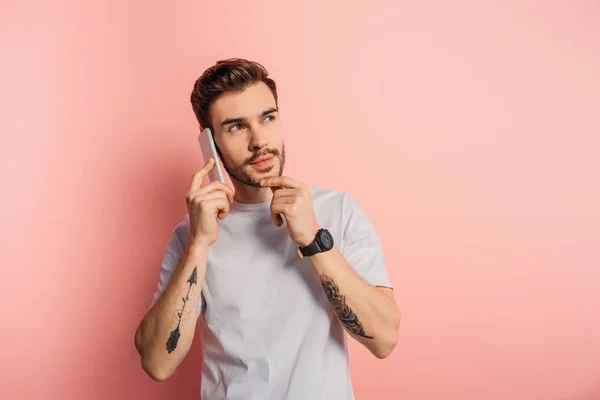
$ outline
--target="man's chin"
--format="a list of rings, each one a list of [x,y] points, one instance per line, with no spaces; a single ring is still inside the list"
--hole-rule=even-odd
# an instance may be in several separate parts
[[[263,178],[278,177],[282,175],[282,170],[279,165],[279,163],[273,165],[268,168],[262,169],[258,169],[251,165],[245,166],[242,170],[236,171],[227,170],[229,174],[232,179],[249,186],[258,188],[261,187],[260,182]]]
[[[251,186],[256,187],[263,187],[260,185],[260,181],[265,178],[270,178],[279,176],[275,173],[271,172],[270,173],[258,174],[253,174],[251,177],[251,182],[252,180]]]

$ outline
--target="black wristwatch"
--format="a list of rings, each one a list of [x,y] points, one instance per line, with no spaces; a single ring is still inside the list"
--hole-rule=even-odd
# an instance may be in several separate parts
[[[326,229],[322,228],[317,231],[314,241],[304,247],[300,246],[297,251],[300,259],[314,255],[318,253],[324,252],[328,251],[332,249],[334,245],[334,240],[332,234]]]

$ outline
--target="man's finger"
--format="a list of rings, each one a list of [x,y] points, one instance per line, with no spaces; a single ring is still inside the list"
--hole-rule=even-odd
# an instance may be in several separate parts
[[[202,194],[211,192],[216,191],[221,191],[225,193],[230,203],[233,202],[233,198],[234,194],[233,189],[229,186],[219,181],[213,181],[208,184],[193,191],[189,192],[188,197],[193,197],[198,194]]]
[[[200,170],[197,171],[192,177],[190,185],[190,192],[196,190],[201,186],[203,178],[207,175],[214,165],[214,159],[211,157]]]
[[[295,203],[295,198],[287,196],[282,198],[276,199],[271,203],[271,217],[277,226],[282,226],[283,222],[282,214],[284,214],[286,207],[290,204]]]
[[[221,191],[213,191],[206,193],[200,193],[200,191],[195,191],[197,192],[192,193],[189,198],[190,202],[203,201],[205,201],[217,199],[224,199],[228,202],[228,199],[225,193]]]
[[[278,187],[271,187],[272,191],[273,189],[274,198],[291,196],[295,196],[296,194],[296,190],[294,189],[285,189]]]
[[[206,207],[216,212],[216,217],[222,220],[229,214],[230,206],[227,200],[222,197],[212,199],[206,201]]]
[[[284,196],[286,197],[281,197],[273,200],[271,204],[271,218],[275,224],[275,225],[279,226],[283,225],[283,216],[284,218],[287,210],[288,212],[288,207],[292,204],[296,203],[296,198],[292,196]]]
[[[272,201],[272,207],[275,207],[279,212],[283,212],[284,211],[280,208],[283,205],[296,203],[297,200],[295,196],[284,196],[282,197],[274,198]]]
[[[265,187],[269,187],[278,186],[284,188],[299,188],[304,186],[302,183],[289,177],[273,177],[265,178],[260,181],[261,186]]]
[[[281,214],[277,213],[271,213],[271,217],[274,222],[278,227],[282,226],[283,222],[283,220]]]

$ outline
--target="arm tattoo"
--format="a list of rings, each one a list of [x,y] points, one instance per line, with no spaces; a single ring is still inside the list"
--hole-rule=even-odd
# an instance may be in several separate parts
[[[333,279],[323,273],[321,276],[321,284],[334,310],[340,321],[349,331],[355,335],[370,339],[374,338],[365,334],[362,324],[359,321],[356,315],[346,303],[345,296],[340,293],[339,288]]]
[[[189,285],[185,297],[181,297],[183,304],[182,308],[176,310],[177,325],[175,329],[171,332],[170,336],[166,343],[166,348],[169,353],[173,352],[177,345],[178,341],[180,337],[180,327],[182,323],[182,318],[184,315],[184,310],[189,316],[189,311],[185,309],[189,299],[190,292],[192,289],[192,285],[197,284],[197,267],[194,267],[194,269],[187,281]]]

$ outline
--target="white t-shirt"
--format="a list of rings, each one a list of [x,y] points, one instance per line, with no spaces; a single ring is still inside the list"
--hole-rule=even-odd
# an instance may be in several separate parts
[[[219,222],[218,240],[210,247],[206,276],[201,293],[199,326],[204,350],[204,363],[202,371],[201,396],[203,400],[221,399],[302,400],[354,400],[347,350],[347,335],[334,313],[308,258],[300,259],[297,254],[298,246],[290,240],[286,226],[276,227],[270,216],[270,203],[244,204],[234,202],[227,217]],[[381,243],[364,211],[347,192],[313,188],[313,203],[319,225],[329,230],[337,247],[354,270],[371,285],[392,287],[385,268]],[[184,251],[188,239],[189,215],[175,227],[163,259],[158,287],[153,299],[153,305],[167,285]]]

